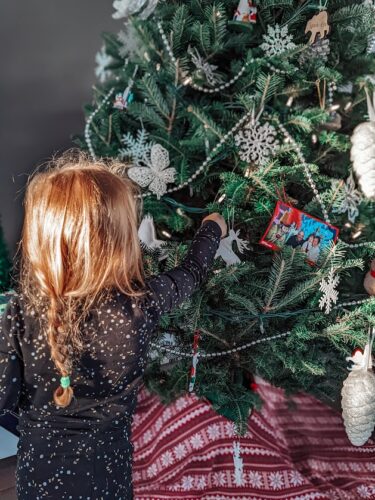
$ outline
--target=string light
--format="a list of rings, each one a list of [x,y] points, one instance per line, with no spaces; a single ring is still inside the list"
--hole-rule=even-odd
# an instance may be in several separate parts
[[[226,197],[226,194],[222,194],[218,200],[218,202],[219,204],[223,202]]]
[[[183,82],[182,82],[184,86],[187,86],[191,84],[192,82],[192,77],[186,77]]]
[[[248,167],[245,172],[244,177],[249,178],[251,175],[251,167]]]
[[[169,239],[173,236],[168,232],[169,231],[163,230],[161,232],[163,236],[164,236]]]
[[[335,104],[331,106],[329,110],[331,111],[329,112],[334,112],[338,110],[339,108],[340,110],[340,104]]]
[[[292,107],[294,101],[294,97],[292,96],[290,96],[287,101],[286,106],[290,108],[291,107]]]

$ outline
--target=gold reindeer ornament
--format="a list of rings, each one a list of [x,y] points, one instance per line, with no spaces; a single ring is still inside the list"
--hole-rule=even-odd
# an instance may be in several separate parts
[[[324,10],[317,14],[308,21],[305,30],[305,34],[311,31],[311,35],[308,44],[313,44],[316,40],[317,35],[319,34],[321,40],[329,33],[330,29],[328,22],[328,16],[327,11]]]

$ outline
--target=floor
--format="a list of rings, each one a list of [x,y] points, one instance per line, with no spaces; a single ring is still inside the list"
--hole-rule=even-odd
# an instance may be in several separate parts
[[[15,474],[16,456],[0,460],[0,496],[1,500],[16,500],[15,479]]]

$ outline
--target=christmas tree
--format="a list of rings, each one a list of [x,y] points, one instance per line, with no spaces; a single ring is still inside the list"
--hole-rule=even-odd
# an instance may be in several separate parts
[[[200,1],[116,0],[114,17],[122,24],[118,34],[104,34],[105,45],[97,56],[97,83],[92,104],[86,106],[87,121],[85,137],[76,140],[95,157],[116,157],[124,160],[124,173],[141,186],[144,217],[139,233],[145,248],[145,265],[148,275],[174,267],[180,261],[204,213],[219,211],[229,220],[229,237],[223,240],[207,283],[191,299],[162,320],[145,379],[148,387],[167,402],[189,390],[210,401],[217,411],[240,424],[246,422],[250,411],[261,403],[252,380],[255,374],[290,392],[304,390],[333,405],[338,405],[343,381],[348,375],[346,358],[354,348],[366,345],[369,326],[375,325],[375,302],[364,282],[375,247],[374,199],[375,135],[368,115],[375,118],[374,101],[374,7],[371,2],[356,0],[309,0]]]

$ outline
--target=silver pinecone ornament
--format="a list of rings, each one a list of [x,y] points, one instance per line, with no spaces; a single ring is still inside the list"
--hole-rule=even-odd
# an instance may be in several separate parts
[[[323,62],[327,62],[330,51],[330,42],[328,38],[320,38],[318,35],[317,41],[307,47],[307,48],[301,55],[299,59],[300,64],[304,65],[309,63],[315,60],[319,60]]]
[[[352,357],[346,359],[353,362],[351,372],[344,382],[341,394],[342,396],[342,413],[347,435],[351,443],[355,446],[362,446],[367,442],[375,428],[375,375],[372,370],[372,358],[371,354],[374,337],[374,329],[371,339],[365,348],[364,353],[357,349]]]
[[[369,116],[370,121],[362,123],[356,127],[351,138],[352,145],[351,154],[351,159],[353,163],[353,169],[357,177],[359,185],[364,195],[369,199],[375,200],[375,91],[371,99],[370,93],[366,89]]]

